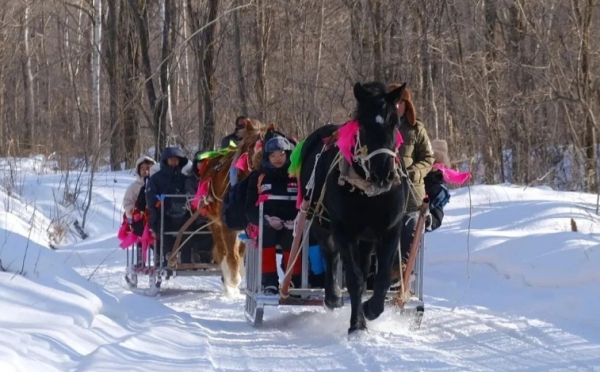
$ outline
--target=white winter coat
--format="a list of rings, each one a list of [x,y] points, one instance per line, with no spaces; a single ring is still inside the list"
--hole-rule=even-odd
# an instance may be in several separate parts
[[[132,213],[134,208],[141,188],[144,184],[144,180],[139,173],[139,168],[142,163],[146,161],[156,164],[156,162],[151,158],[146,156],[142,156],[137,159],[135,167],[135,173],[136,179],[127,189],[124,196],[123,201],[123,208],[128,219],[132,217]]]

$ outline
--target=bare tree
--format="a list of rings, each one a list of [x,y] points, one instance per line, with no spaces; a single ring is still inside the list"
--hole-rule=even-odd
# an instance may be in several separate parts
[[[234,58],[238,84],[238,93],[241,107],[240,109],[241,115],[248,116],[248,102],[246,88],[246,78],[244,74],[243,65],[241,33],[241,18],[238,16],[242,9],[232,12],[234,41]],[[240,5],[240,0],[236,0],[232,3],[236,7]]]
[[[30,42],[30,32],[31,22],[30,15],[31,9],[29,0],[26,0],[24,5],[23,16],[23,79],[25,99],[24,101],[25,119],[25,133],[24,142],[25,148],[32,149],[35,143],[35,139],[34,135],[35,131],[35,113],[34,80],[32,69]]]

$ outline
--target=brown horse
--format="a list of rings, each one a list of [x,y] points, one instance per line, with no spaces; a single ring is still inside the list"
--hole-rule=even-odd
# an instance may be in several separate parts
[[[225,293],[236,293],[237,289],[241,282],[241,277],[244,273],[244,266],[242,262],[245,251],[245,244],[238,239],[239,231],[230,230],[222,220],[223,197],[230,189],[230,169],[234,159],[239,159],[242,155],[247,154],[247,161],[244,169],[239,169],[237,174],[238,182],[244,179],[256,166],[252,160],[256,158],[255,153],[260,151],[256,145],[259,141],[264,141],[266,133],[275,130],[274,124],[263,126],[260,122],[247,120],[245,129],[240,132],[242,139],[236,149],[224,155],[219,155],[206,160],[207,164],[203,165],[201,170],[199,187],[208,180],[208,191],[198,207],[203,208],[203,212],[210,221],[209,226],[214,240],[213,255],[214,262],[221,265]]]

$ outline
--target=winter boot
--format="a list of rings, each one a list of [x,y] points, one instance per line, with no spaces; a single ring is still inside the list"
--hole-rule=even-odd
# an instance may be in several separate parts
[[[278,292],[279,284],[277,271],[276,252],[275,247],[266,247],[262,249],[262,281],[263,291],[265,295],[276,295]]]
[[[262,279],[263,293],[266,295],[277,295],[278,293],[279,282],[277,273],[265,273],[267,274],[262,274]]]

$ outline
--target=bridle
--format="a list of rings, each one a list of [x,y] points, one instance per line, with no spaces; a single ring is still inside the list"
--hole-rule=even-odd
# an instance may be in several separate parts
[[[386,148],[381,148],[376,150],[369,153],[367,146],[361,146],[360,137],[360,130],[356,132],[356,143],[354,147],[352,159],[355,162],[361,167],[365,175],[365,180],[370,182],[370,168],[371,164],[370,159],[379,154],[383,154],[391,156],[394,160],[395,167],[397,167],[398,161],[398,153]]]
[[[382,148],[369,152],[367,146],[361,144],[360,137],[360,128],[358,128],[354,134],[354,144],[350,154],[350,159],[346,156],[338,158],[340,174],[338,180],[338,184],[343,185],[347,183],[353,187],[352,190],[358,188],[368,196],[374,196],[388,191],[393,186],[401,184],[401,172],[400,163],[397,151],[403,139],[396,128],[396,152],[386,148]],[[390,156],[394,159],[393,174],[393,180],[389,187],[381,188],[374,185],[371,181],[370,171],[371,167],[371,159],[375,156],[381,154]],[[357,163],[364,173],[364,176],[360,176],[353,168],[352,163]],[[349,122],[344,125],[358,125],[355,123]]]

